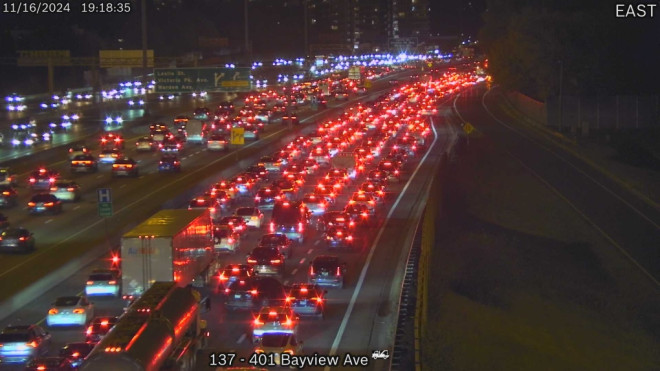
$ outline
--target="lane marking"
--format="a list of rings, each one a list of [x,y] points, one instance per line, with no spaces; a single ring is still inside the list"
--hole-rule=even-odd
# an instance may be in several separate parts
[[[309,249],[307,252],[307,254],[311,254],[313,250],[314,249]]]
[[[238,339],[236,343],[239,344],[243,342],[246,338],[246,334],[242,334]]]
[[[318,240],[314,242],[314,245],[317,246],[320,244],[320,240]],[[311,249],[310,249],[308,253],[311,253]]]
[[[291,272],[292,275],[295,275],[297,272],[298,268],[294,268]]]
[[[431,128],[434,134],[434,139],[423,158],[421,160],[392,206],[391,207],[375,239],[370,248],[369,252],[350,301],[330,350],[329,355],[336,355],[336,353],[355,305],[365,279],[367,271],[369,267],[374,254],[375,250],[385,229],[386,222],[390,219],[409,186],[421,167],[429,156],[438,139],[438,134],[432,122]],[[326,366],[323,370],[329,371],[330,367]]]
[[[46,220],[45,223],[46,224],[47,224],[53,221],[52,217],[51,219]]]
[[[98,176],[97,174],[96,179],[100,179],[104,177],[105,176],[101,174],[99,175]]]
[[[289,285],[289,280],[284,280],[283,285],[285,286]]]
[[[77,205],[75,206],[71,209],[76,210],[80,208],[80,205]]]
[[[122,186],[121,184],[119,188],[123,188],[127,185],[126,184],[122,184]]]
[[[490,91],[490,90],[482,96],[482,105],[488,114],[496,121],[510,130],[529,140],[531,142],[537,145],[558,159],[567,164],[584,176],[596,184],[626,205],[644,219],[646,220],[658,229],[660,229],[660,225],[653,221],[641,211],[632,205],[613,191],[609,189],[606,185],[602,184],[566,159],[563,158],[553,151],[548,147],[514,128],[506,124],[493,115],[486,105],[485,102],[485,97]]]
[[[306,258],[302,258],[299,262],[300,266],[301,265],[305,262]]]
[[[660,286],[660,282],[649,272],[642,266],[620,245],[607,233],[558,190],[527,165],[519,158],[507,150],[506,153],[518,162],[521,166],[527,170],[547,187],[564,201],[608,241],[648,277],[656,286]],[[495,121],[529,140],[559,159],[566,163],[613,195],[640,215],[657,227],[657,225],[648,219],[638,210],[615,194],[605,186],[601,184],[567,161],[563,159],[546,147],[524,134],[504,123],[492,114],[485,104],[485,98],[487,91],[482,97],[482,105],[486,111]],[[454,107],[458,113],[456,106]]]

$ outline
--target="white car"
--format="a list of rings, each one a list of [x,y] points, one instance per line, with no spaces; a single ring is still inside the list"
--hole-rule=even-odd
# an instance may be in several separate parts
[[[86,297],[82,296],[66,296],[66,297],[58,297],[51,307],[46,318],[47,326],[69,326],[73,325],[84,326],[94,317],[94,304],[88,301]]]
[[[211,135],[210,135],[207,141],[207,150],[212,151],[224,151],[229,149],[228,144],[228,142],[225,136],[220,134],[213,134]]]
[[[241,207],[236,209],[234,215],[242,217],[245,221],[248,227],[258,228],[256,229],[261,228],[262,223],[264,218],[264,216],[260,209],[256,207]]]
[[[80,187],[75,181],[61,179],[57,180],[51,185],[49,193],[53,195],[63,202],[76,202],[80,200],[81,196],[81,191]]]

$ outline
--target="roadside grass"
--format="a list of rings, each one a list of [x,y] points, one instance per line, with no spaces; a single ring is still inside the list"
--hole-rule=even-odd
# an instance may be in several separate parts
[[[423,370],[660,370],[660,303],[656,289],[647,283],[578,215],[556,195],[525,170],[519,163],[485,137],[471,139],[469,146],[449,172],[448,183],[444,185],[444,216],[439,219],[437,244],[431,255],[431,271],[428,308],[428,320],[422,342]]]

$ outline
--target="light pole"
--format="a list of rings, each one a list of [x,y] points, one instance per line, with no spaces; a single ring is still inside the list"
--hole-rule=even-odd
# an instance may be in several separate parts
[[[249,45],[249,39],[248,18],[248,0],[244,0],[244,33],[245,41],[244,39],[245,45],[245,51],[246,55],[249,54],[250,50]]]
[[[563,62],[561,59],[559,62],[560,69],[559,84],[559,132],[563,131],[562,130],[563,122],[563,98],[562,94],[563,86]]]
[[[305,56],[306,58],[309,54],[308,33],[308,5],[307,0],[303,0],[304,22],[304,49]]]
[[[147,47],[147,11],[146,0],[141,0],[141,28],[142,50],[142,64],[143,72],[142,83],[143,83],[142,87],[146,89],[148,85],[148,72]],[[145,94],[145,100],[144,115],[147,116],[149,115],[147,99]]]

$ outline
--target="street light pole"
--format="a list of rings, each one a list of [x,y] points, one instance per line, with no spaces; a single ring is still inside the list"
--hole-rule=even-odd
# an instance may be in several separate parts
[[[244,0],[244,31],[245,41],[244,39],[245,45],[245,51],[246,55],[249,54],[250,50],[249,43],[249,38],[248,17],[248,0]]]
[[[561,132],[563,125],[563,98],[562,94],[563,86],[563,61],[560,60],[559,63],[560,67],[559,86],[559,132]]]
[[[309,54],[308,31],[308,4],[307,0],[303,0],[304,20],[304,51],[306,58]]]
[[[142,50],[142,66],[143,72],[142,83],[143,83],[142,87],[146,89],[148,85],[148,72],[147,47],[147,7],[146,0],[141,0],[141,28]],[[148,117],[148,106],[147,99],[145,99],[144,115]]]

